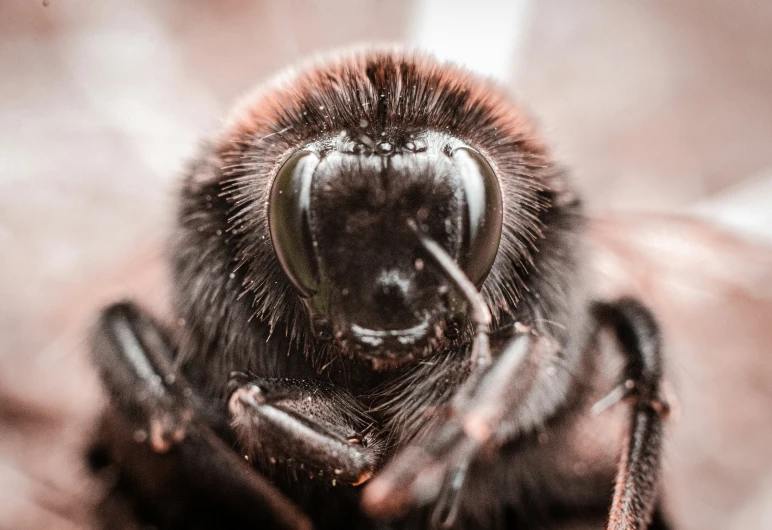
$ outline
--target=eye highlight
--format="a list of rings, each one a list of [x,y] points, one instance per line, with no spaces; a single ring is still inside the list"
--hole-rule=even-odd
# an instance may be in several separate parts
[[[309,151],[299,151],[293,155],[282,165],[272,185],[268,208],[268,216],[270,236],[277,257],[284,271],[302,297],[308,298],[317,293],[319,282],[319,269],[314,250],[310,226],[310,208],[312,179],[320,158],[314,153]]]
[[[480,153],[468,147],[459,147],[454,149],[451,155],[460,177],[460,184],[463,189],[467,223],[464,241],[459,258],[460,263],[470,280],[478,286],[483,282],[491,268],[498,250],[502,230],[503,216],[502,197],[498,179],[490,165]]]

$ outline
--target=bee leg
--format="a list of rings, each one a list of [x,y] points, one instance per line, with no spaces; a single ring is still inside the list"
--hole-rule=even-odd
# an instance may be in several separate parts
[[[501,425],[504,420],[516,423],[535,383],[550,358],[554,357],[559,347],[555,341],[526,330],[513,338],[486,372],[471,378],[455,399],[452,417],[429,436],[409,446],[389,464],[366,489],[363,501],[366,510],[377,517],[393,517],[402,515],[411,507],[424,505],[437,501],[432,520],[435,528],[452,526],[468,464],[482,448],[499,443],[506,434],[501,432]]]
[[[131,303],[119,303],[106,308],[102,314],[92,341],[92,357],[111,402],[126,418],[138,427],[136,438],[147,439],[154,452],[163,453],[184,439],[186,430],[194,415],[194,408],[192,391],[173,369],[173,348],[166,335],[150,317]]]
[[[333,483],[359,485],[368,480],[374,472],[379,458],[379,446],[368,429],[373,424],[358,405],[354,397],[346,391],[318,381],[285,379],[255,378],[238,374],[232,381],[233,390],[229,402],[231,425],[239,440],[242,448],[250,457],[262,459],[264,464],[288,464],[296,469],[302,469],[315,477],[325,477]]]
[[[92,340],[92,356],[112,405],[105,413],[97,446],[102,466],[118,466],[120,479],[117,486],[142,515],[150,513],[165,526],[184,526],[191,519],[212,517],[232,523],[269,524],[273,527],[300,529],[312,527],[308,520],[296,506],[232,450],[212,429],[208,422],[211,417],[183,377],[175,372],[173,364],[174,348],[163,330],[152,318],[131,303],[118,303],[104,310]]]
[[[617,530],[646,529],[651,522],[657,497],[657,487],[662,448],[663,422],[670,409],[659,393],[663,370],[660,349],[659,329],[653,316],[643,305],[632,299],[623,299],[614,303],[600,303],[595,306],[595,314],[600,324],[610,327],[614,331],[626,357],[626,380],[623,386],[635,400],[631,412],[631,427],[624,441],[618,466],[612,503],[606,528]]]

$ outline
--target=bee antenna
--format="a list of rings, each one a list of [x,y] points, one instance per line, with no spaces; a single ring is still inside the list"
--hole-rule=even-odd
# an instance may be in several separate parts
[[[407,224],[417,237],[423,248],[441,269],[452,283],[468,302],[470,309],[470,317],[474,325],[475,331],[471,357],[473,364],[481,368],[485,368],[490,365],[492,361],[489,344],[489,331],[492,320],[490,311],[481,294],[452,257],[434,240],[420,230],[414,219],[408,219]]]

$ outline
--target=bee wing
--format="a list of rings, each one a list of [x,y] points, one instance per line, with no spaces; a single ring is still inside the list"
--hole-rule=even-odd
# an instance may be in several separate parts
[[[757,485],[772,484],[772,369],[772,248],[736,237],[707,222],[677,216],[641,215],[599,217],[590,222],[594,288],[599,298],[608,299],[630,294],[644,301],[658,317],[663,331],[666,378],[674,390],[680,412],[668,428],[664,466],[665,505],[677,528],[737,528],[739,518],[770,493]]]
[[[651,303],[664,302],[676,296],[697,296],[734,297],[772,300],[772,247],[743,239],[705,221],[678,215],[639,214],[635,215],[618,215],[593,218],[590,223],[590,232],[596,288],[601,296],[605,297],[632,292],[645,298]]]

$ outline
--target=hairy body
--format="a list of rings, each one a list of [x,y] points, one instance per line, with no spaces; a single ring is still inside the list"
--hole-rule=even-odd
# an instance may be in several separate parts
[[[502,90],[453,66],[438,64],[420,55],[389,51],[359,53],[308,67],[258,91],[240,106],[224,129],[202,150],[184,182],[178,220],[171,246],[173,318],[166,332],[171,365],[158,374],[179,376],[203,404],[180,407],[210,410],[216,432],[322,527],[370,526],[373,516],[392,518],[395,525],[423,525],[445,479],[431,476],[431,467],[444,466],[441,475],[460,465],[465,471],[453,521],[457,527],[497,526],[544,527],[596,524],[606,518],[620,445],[631,421],[650,422],[660,372],[658,356],[637,364],[626,359],[640,345],[623,344],[623,334],[608,338],[602,331],[613,327],[595,307],[586,282],[583,210],[562,169],[552,159],[521,110]],[[321,158],[339,156],[345,163],[334,171],[327,187],[314,183],[313,252],[337,287],[358,270],[377,271],[385,257],[402,253],[410,233],[382,212],[410,210],[413,219],[425,218],[441,192],[427,188],[421,161],[429,159],[436,174],[456,141],[481,154],[497,176],[502,198],[502,229],[495,258],[479,288],[491,320],[492,379],[517,336],[534,336],[528,350],[544,350],[527,363],[529,376],[510,380],[485,402],[485,384],[475,387],[475,367],[469,359],[475,332],[471,319],[451,320],[444,309],[428,314],[433,335],[406,353],[378,347],[366,353],[334,326],[362,309],[347,288],[333,289],[325,302],[332,330],[322,334],[313,307],[299,297],[272,243],[268,216],[273,180],[293,154],[311,144]],[[123,485],[152,519],[159,514],[158,492],[187,499],[163,501],[179,507],[169,521],[197,519],[206,506],[200,493],[177,483],[173,472],[150,489],[147,481],[159,482],[154,461],[164,460],[171,470],[187,465],[168,446],[183,442],[189,419],[176,411],[155,434],[151,410],[151,448],[138,457],[131,425],[109,419],[107,459],[122,461],[128,479]],[[338,431],[359,448],[350,455],[366,471],[339,481],[336,465],[323,465],[326,438],[310,440],[306,453],[249,415],[267,400],[286,412]],[[457,420],[459,394],[470,394],[461,439],[481,446],[456,462],[459,449],[437,455],[440,461],[421,464],[402,456],[409,447],[429,446],[446,425]],[[129,326],[145,348],[157,324],[130,308],[109,310],[94,346],[97,356],[116,349],[116,358],[127,358],[116,322]],[[611,528],[634,528],[650,519],[658,455],[643,454],[643,494],[632,488],[632,503],[643,511],[612,510]],[[591,415],[590,407],[627,378],[640,384],[638,406]],[[501,408],[483,434],[468,426],[490,405]],[[103,377],[115,395],[123,377],[112,364],[101,362]],[[633,342],[657,344],[656,327],[645,319]],[[359,509],[362,484],[389,462],[386,472],[375,478],[365,497],[368,515]],[[627,444],[650,442],[655,453],[660,444],[657,426]],[[625,494],[628,468],[622,466],[616,504]],[[349,178],[336,177],[352,160],[359,161]],[[421,469],[428,481],[410,475],[401,465]],[[641,311],[627,303],[634,322]],[[167,361],[149,355],[155,368]],[[641,375],[629,366],[642,364]]]

